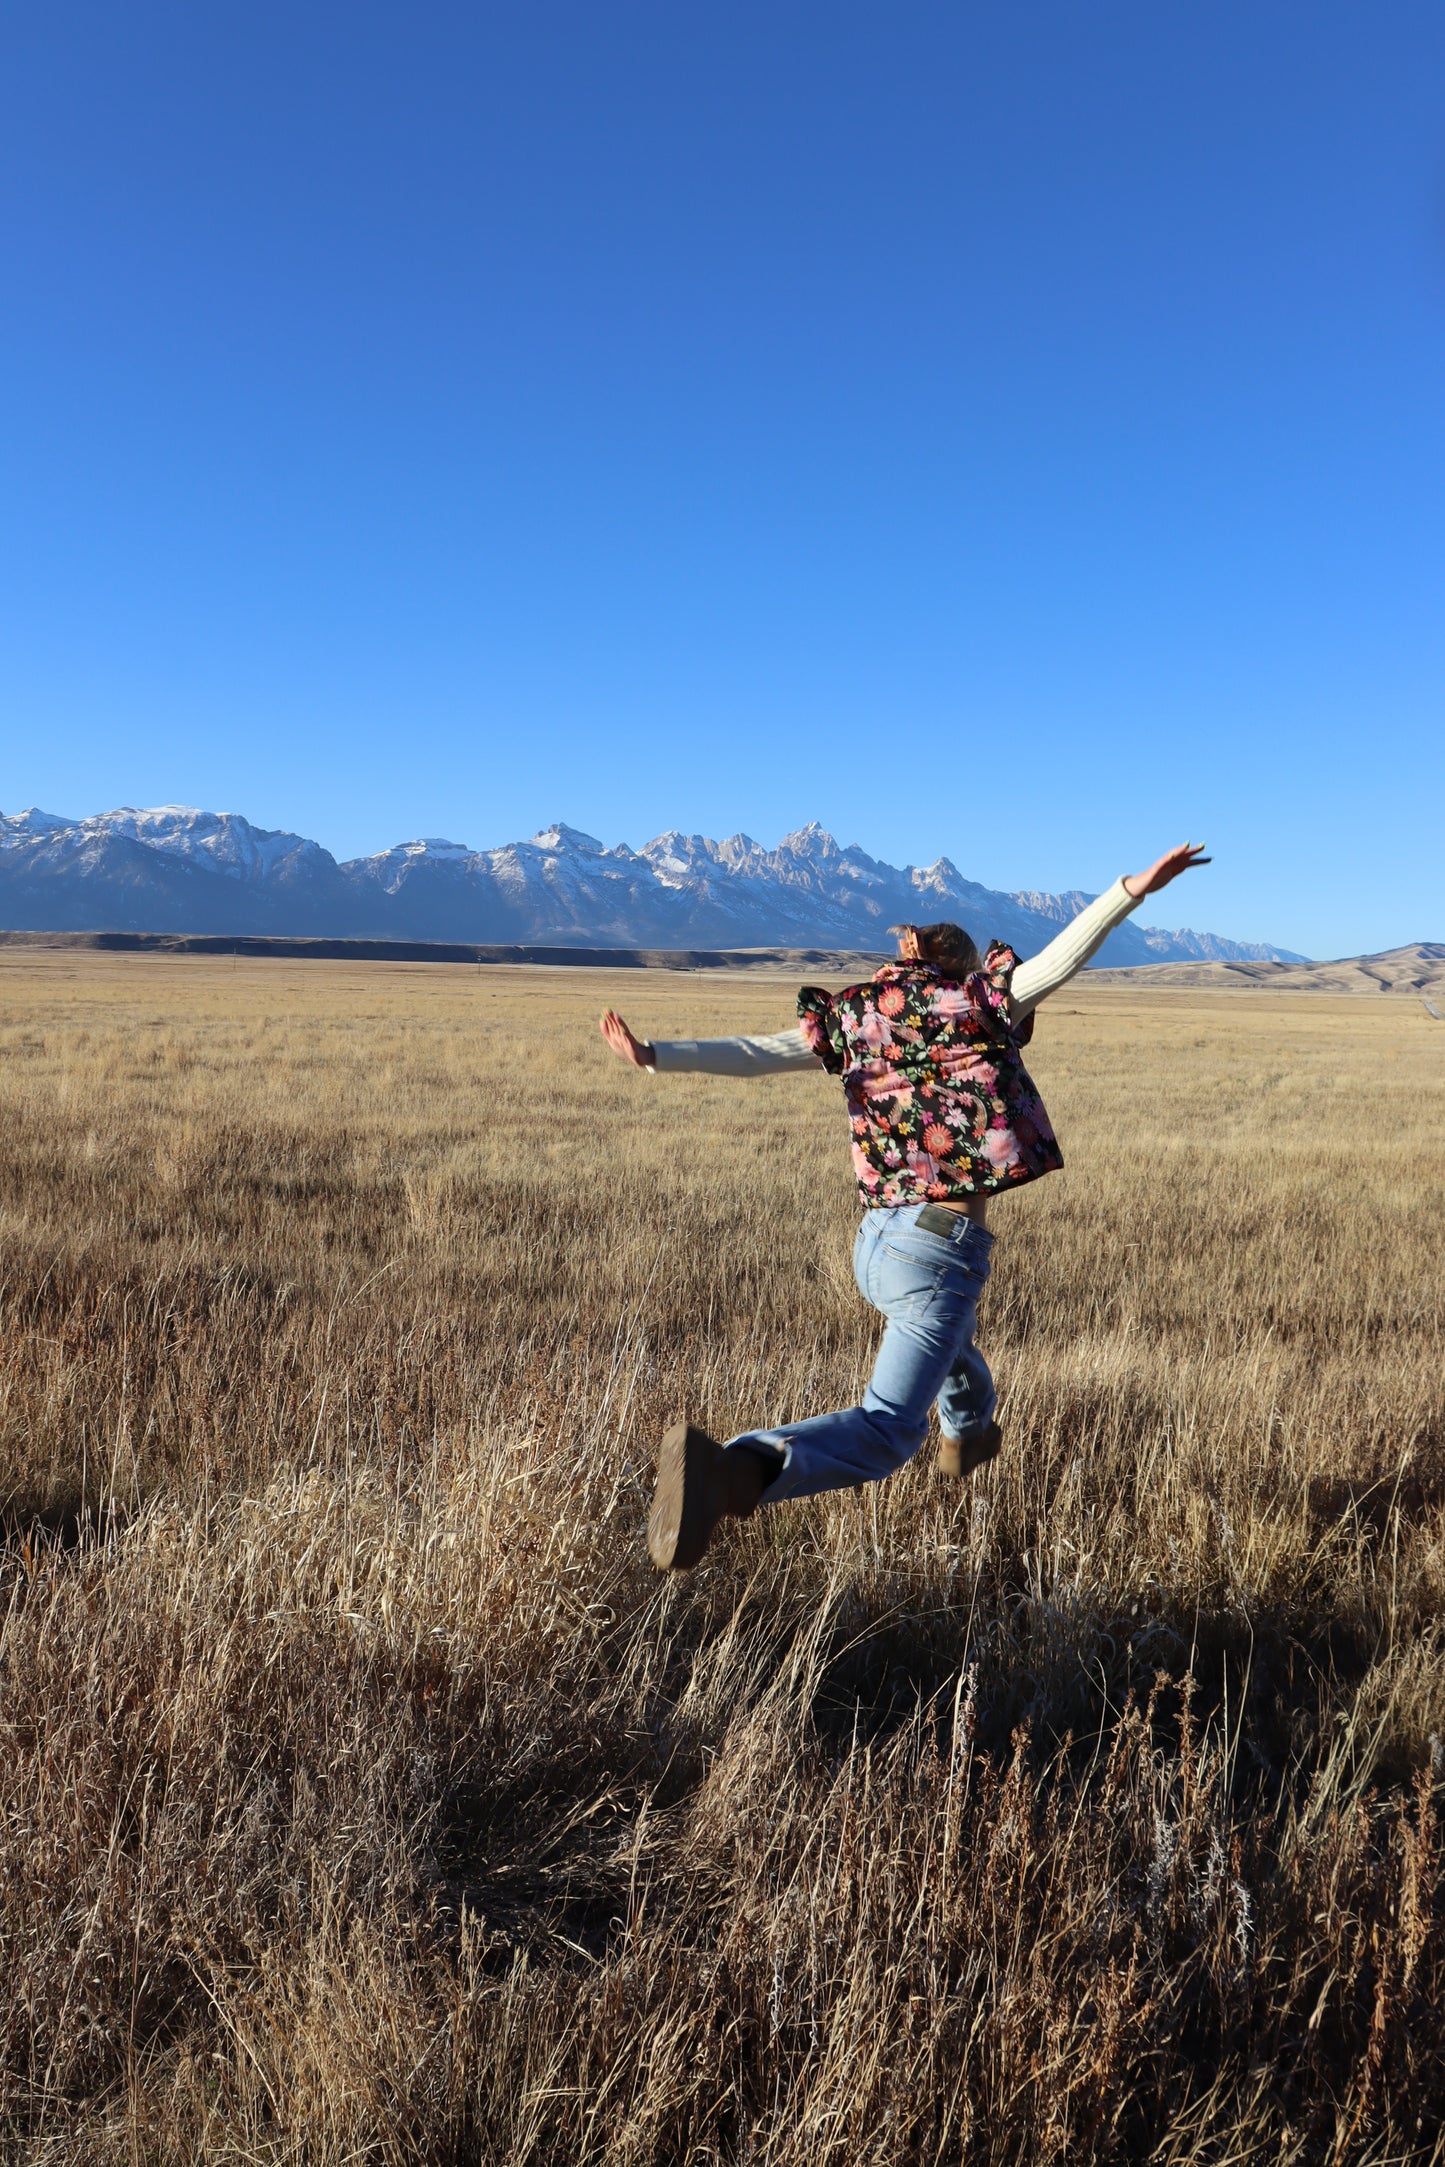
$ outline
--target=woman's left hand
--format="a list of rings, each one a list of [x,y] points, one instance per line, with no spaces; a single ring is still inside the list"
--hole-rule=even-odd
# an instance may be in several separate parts
[[[1136,899],[1158,891],[1166,886],[1181,873],[1193,867],[1211,862],[1210,858],[1204,855],[1205,844],[1186,843],[1167,852],[1146,870],[1125,878],[1124,883],[1127,892]]]

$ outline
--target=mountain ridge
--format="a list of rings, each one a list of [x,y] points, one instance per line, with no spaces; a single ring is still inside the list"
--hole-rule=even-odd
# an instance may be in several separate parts
[[[1275,991],[1445,997],[1445,944],[1422,941],[1361,955],[1321,962],[1284,963],[1255,959],[1179,961],[1148,966],[1130,972],[1130,983],[1168,987],[1259,989]],[[1106,969],[1100,976],[1106,984],[1113,973]]]
[[[260,829],[242,815],[172,805],[122,808],[78,819],[33,809],[0,817],[0,923],[17,931],[93,931],[491,942],[611,947],[728,948],[796,946],[877,950],[888,946],[888,927],[907,918],[959,917],[979,939],[1004,938],[1023,955],[1037,951],[1091,899],[1081,891],[995,891],[969,879],[945,856],[924,867],[894,867],[836,839],[816,822],[790,832],[771,850],[743,833],[719,840],[673,829],[635,850],[556,821],[529,839],[480,850],[441,837],[419,838],[341,862],[317,842],[290,831]],[[1306,961],[1272,944],[1145,926],[1131,920],[1113,934],[1098,960],[1116,967],[1165,962]]]

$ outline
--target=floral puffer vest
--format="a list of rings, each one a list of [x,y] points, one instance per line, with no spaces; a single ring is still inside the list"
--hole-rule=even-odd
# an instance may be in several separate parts
[[[993,944],[981,969],[961,981],[946,977],[938,967],[913,960],[883,967],[871,980],[835,995],[807,986],[798,995],[798,1016],[808,1045],[830,1072],[842,1075],[851,1120],[853,1161],[865,1203],[886,1206],[959,1198],[1016,1187],[1064,1164],[1049,1118],[1019,1055],[1032,1034],[1032,1016],[1016,1028],[1008,1018],[1009,983],[1018,958],[1007,946]]]

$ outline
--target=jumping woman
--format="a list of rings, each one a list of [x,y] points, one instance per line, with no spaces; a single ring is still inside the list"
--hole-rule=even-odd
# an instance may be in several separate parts
[[[639,1067],[748,1077],[817,1066],[841,1078],[851,1126],[853,1161],[865,1209],[853,1252],[858,1290],[887,1320],[873,1373],[860,1405],[780,1427],[743,1433],[722,1446],[694,1425],[678,1422],[663,1438],[648,1532],[649,1554],[660,1569],[686,1570],[698,1563],[722,1517],[748,1517],[759,1507],[884,1478],[907,1462],[925,1440],[930,1409],[937,1400],[943,1437],[938,1466],[946,1475],[963,1476],[997,1455],[1001,1441],[991,1372],[974,1342],[977,1305],[989,1272],[993,1237],[986,1226],[987,1200],[1063,1165],[1052,1126],[1021,1058],[1039,1003],[1075,975],[1140,901],[1205,859],[1202,845],[1184,844],[1098,897],[1029,963],[995,942],[982,959],[964,929],[951,923],[900,926],[898,960],[835,996],[807,986],[798,994],[799,1029],[763,1038],[643,1042],[610,1010],[599,1025],[611,1050]]]

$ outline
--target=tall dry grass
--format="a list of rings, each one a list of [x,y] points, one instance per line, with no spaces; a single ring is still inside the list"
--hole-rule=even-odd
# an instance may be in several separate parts
[[[21,955],[0,958],[0,2072],[0,2147],[16,2162],[611,2162],[1398,2161],[1437,2158],[1445,2098],[1439,1801],[1445,1709],[1440,1033],[1423,1013],[1389,1003],[1067,989],[1042,1016],[1032,1062],[1064,1137],[1069,1170],[1004,1203],[983,1332],[1005,1392],[1006,1458],[978,1485],[949,1489],[921,1459],[894,1482],[733,1525],[695,1577],[660,1582],[641,1545],[653,1438],[682,1404],[723,1430],[849,1400],[866,1372],[874,1330],[847,1277],[852,1206],[836,1085],[641,1078],[609,1062],[591,1025],[605,999],[654,1031],[781,1025],[787,988],[732,980]]]

